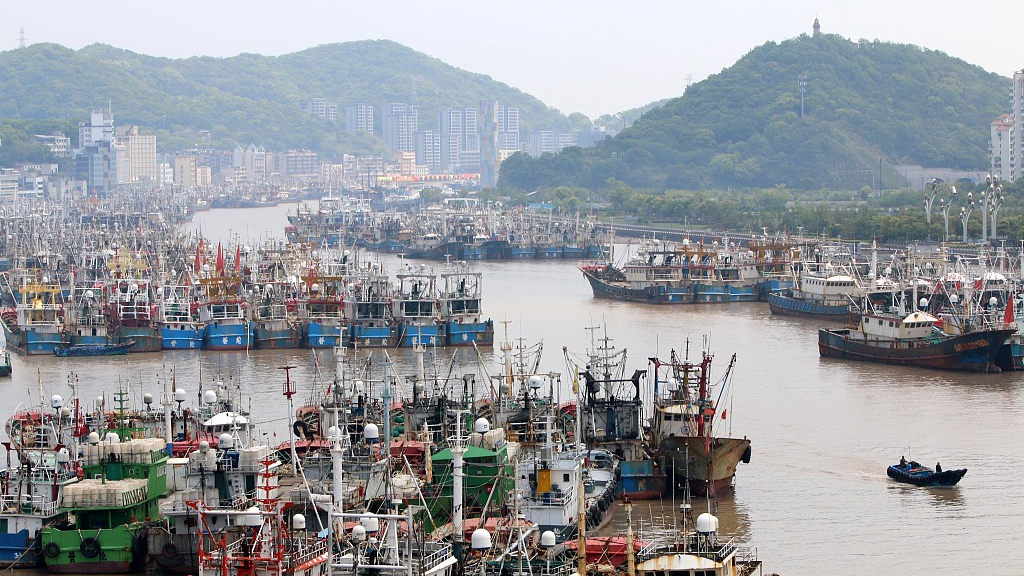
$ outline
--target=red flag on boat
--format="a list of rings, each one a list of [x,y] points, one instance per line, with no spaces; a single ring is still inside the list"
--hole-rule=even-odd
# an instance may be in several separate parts
[[[221,243],[218,243],[218,247],[216,263],[216,272],[223,274],[224,270],[224,258],[223,251]]]
[[[723,420],[726,419],[726,414],[727,410],[725,409],[723,409],[721,415],[721,417]]]
[[[200,258],[201,250],[201,243],[197,244],[195,256],[194,267],[196,273],[199,273],[201,268],[201,262]]]
[[[241,250],[240,245],[236,245],[236,252],[234,264],[234,270],[237,274],[240,268]]]
[[[1004,323],[1008,324],[1012,324],[1015,320],[1014,316],[1013,301],[1013,295],[1007,298],[1007,302],[1004,314]]]

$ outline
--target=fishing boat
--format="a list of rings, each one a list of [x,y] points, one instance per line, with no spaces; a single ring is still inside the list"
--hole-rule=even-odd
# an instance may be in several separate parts
[[[217,274],[206,276],[199,279],[199,288],[200,299],[198,305],[199,320],[205,327],[203,342],[203,349],[220,351],[233,350],[247,350],[253,347],[253,334],[248,307],[242,288],[242,277],[235,275],[227,275],[220,266]]]
[[[70,299],[65,306],[65,331],[67,342],[67,348],[88,347],[93,347],[111,344],[111,340],[108,334],[108,326],[109,322],[106,305],[101,288],[93,289],[80,286],[75,286],[72,290]],[[61,346],[54,351],[59,355]]]
[[[346,280],[349,268],[346,254],[337,259],[325,249],[311,254],[307,263],[307,273],[301,277],[302,285],[297,301],[292,304],[296,309],[298,318],[303,327],[303,347],[317,349],[337,347],[343,345],[343,333],[345,321],[345,298]]]
[[[296,307],[287,305],[285,295],[293,289],[284,282],[278,281],[268,281],[264,286],[258,287],[252,297],[251,306],[253,313],[253,328],[256,347],[262,349],[275,348],[301,348],[303,341],[303,326],[299,320]]]
[[[820,356],[824,357],[958,371],[989,372],[1001,371],[995,363],[995,356],[1017,328],[1003,324],[952,334],[945,331],[939,319],[924,311],[902,312],[897,305],[886,311],[878,311],[871,307],[861,314],[855,326],[843,328],[820,328],[818,342]]]
[[[14,308],[5,308],[0,317],[8,348],[27,355],[53,354],[54,349],[66,343],[65,328],[64,294],[60,285],[51,281],[45,276],[39,281],[20,285],[18,291],[20,298]]]
[[[464,261],[449,262],[439,275],[441,284],[440,301],[440,311],[446,346],[470,346],[474,344],[481,346],[492,346],[494,339],[494,328],[492,320],[482,318],[481,306],[482,292],[482,273],[470,270]]]
[[[673,349],[669,361],[663,362],[656,358],[649,358],[654,367],[654,414],[651,422],[650,445],[656,457],[660,461],[675,490],[680,492],[713,496],[726,489],[732,489],[737,467],[740,462],[749,463],[751,455],[751,441],[746,438],[734,438],[721,433],[726,425],[726,407],[720,403],[722,398],[729,398],[732,371],[736,358],[734,353],[722,378],[716,384],[711,378],[713,356],[705,351],[699,364],[679,358]]]
[[[861,285],[857,278],[851,255],[844,250],[823,245],[814,249],[813,257],[804,259],[795,259],[790,267],[790,273],[794,283],[791,289],[771,292],[768,296],[769,307],[772,314],[818,318],[828,320],[846,321],[851,311],[851,304],[860,299],[863,293]]]
[[[246,517],[243,513],[255,504],[258,497],[279,498],[278,463],[263,464],[270,454],[269,446],[244,447],[236,426],[233,431],[221,433],[215,449],[203,441],[198,449],[184,458],[170,459],[168,463],[171,494],[160,506],[164,521],[152,524],[147,531],[147,564],[167,573],[180,574],[196,574],[199,569],[198,543],[200,538],[196,512],[186,503],[201,501],[207,511],[235,512],[239,514],[210,514],[209,525],[217,531],[237,535],[242,529],[238,522]],[[268,488],[257,493],[256,486]]]
[[[692,531],[685,527],[682,540],[671,542],[652,541],[636,555],[635,574],[639,576],[662,576],[666,574],[696,576],[747,576],[759,571],[762,562],[757,558],[756,550],[740,548],[734,540],[720,537],[718,518],[710,513],[706,512],[699,515],[693,523]]]
[[[934,469],[924,466],[913,460],[909,461],[902,459],[900,463],[887,466],[887,476],[897,481],[924,487],[950,487],[957,484],[968,471],[964,468],[944,471],[938,463]]]
[[[412,266],[407,264],[405,269],[397,274],[398,283],[393,303],[392,314],[396,322],[397,338],[397,345],[403,347],[412,347],[421,344],[431,347],[444,346],[444,329],[438,308],[438,297],[435,273],[423,264]]]
[[[206,495],[210,502],[204,499],[186,500],[185,504],[190,510],[189,516],[196,522],[198,569],[196,573],[201,576],[321,576],[327,573],[331,559],[326,531],[307,531],[305,516],[300,513],[292,513],[292,504],[278,497],[279,488],[273,468],[280,462],[264,449],[261,459],[255,463],[259,481],[251,490],[253,505],[243,509],[222,507],[210,504],[221,501],[216,488]]]
[[[678,245],[653,241],[646,244],[620,268],[612,263],[586,263],[578,266],[590,284],[595,297],[654,304],[722,303],[748,301],[756,301],[762,277],[758,263],[747,259],[747,253],[731,250],[727,245],[723,251],[716,243],[710,246],[685,240]]]
[[[108,313],[112,328],[110,335],[113,342],[118,343],[134,342],[130,352],[147,352],[158,351],[162,349],[161,329],[157,321],[157,309],[151,283],[144,278],[121,278],[111,287],[108,308]]]
[[[135,344],[134,340],[122,343],[89,344],[61,346],[54,349],[54,354],[59,357],[109,356],[122,355],[127,354]]]
[[[644,417],[644,401],[641,397],[641,379],[646,376],[647,370],[637,369],[631,376],[626,377],[626,350],[616,350],[606,334],[598,344],[592,346],[584,366],[579,367],[584,386],[580,389],[581,399],[576,417],[581,424],[580,442],[588,448],[608,450],[619,458],[619,478],[615,491],[620,496],[638,500],[659,498],[666,491],[666,477],[659,461],[648,454],[642,428]],[[568,351],[565,359],[572,364]]]
[[[11,360],[10,353],[5,350],[0,357],[0,377],[4,377],[11,376],[13,371],[12,366]]]
[[[390,347],[395,337],[395,329],[392,313],[392,283],[382,263],[372,262],[355,270],[354,280],[346,287],[346,308],[345,312],[347,328],[345,343],[346,347]]]
[[[42,564],[40,531],[44,526],[62,521],[67,512],[59,509],[61,495],[66,487],[79,481],[76,457],[64,446],[73,444],[74,423],[73,412],[58,394],[51,397],[52,412],[48,410],[19,411],[8,420],[6,430],[10,440],[3,443],[8,452],[8,464],[12,453],[17,457],[17,463],[0,472],[0,567],[36,567]]]
[[[41,531],[42,552],[48,570],[55,573],[94,574],[126,573],[140,567],[145,559],[145,529],[149,520],[159,518],[159,499],[166,493],[167,485],[165,467],[168,457],[166,445],[161,439],[131,439],[131,428],[121,427],[107,433],[102,440],[97,432],[91,432],[82,454],[83,479],[64,488],[60,502],[60,510],[68,514],[63,521],[45,526]],[[121,391],[114,394],[118,407],[118,420],[123,422],[127,413],[127,392]]]
[[[161,298],[158,304],[158,319],[157,323],[160,330],[161,342],[161,348],[165,350],[198,350],[202,349],[205,326],[199,319],[198,306],[198,295],[196,291],[196,285],[189,281],[185,282],[165,284],[160,291]]]

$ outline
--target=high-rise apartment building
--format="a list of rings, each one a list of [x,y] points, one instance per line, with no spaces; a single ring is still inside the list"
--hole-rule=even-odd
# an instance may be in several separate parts
[[[92,144],[100,142],[110,142],[114,136],[114,128],[112,111],[108,110],[104,111],[92,111],[89,123],[79,122],[79,129],[78,148],[84,148]]]
[[[394,152],[414,152],[414,135],[418,128],[418,119],[416,107],[400,103],[392,103],[385,106],[382,118],[382,129],[384,142]]]
[[[1014,123],[1011,114],[1002,114],[991,125],[990,156],[990,173],[1002,180],[1012,181],[1014,179],[1011,161],[1012,153],[1011,141],[1013,136]]]
[[[1012,101],[1011,110],[1013,126],[1011,131],[1010,142],[1009,160],[1010,168],[1008,180],[1013,181],[1024,176],[1024,155],[1020,149],[1024,139],[1024,70],[1014,72],[1011,93]]]
[[[346,129],[348,133],[365,132],[374,133],[374,106],[365,103],[346,105]]]
[[[517,151],[521,149],[520,146],[519,109],[514,107],[506,107],[499,104],[497,112],[498,138],[498,149],[508,151]]]
[[[455,173],[459,171],[460,161],[460,154],[465,134],[463,121],[464,117],[463,110],[454,108],[439,109],[437,122],[439,135],[438,173]]]
[[[431,173],[442,173],[441,152],[441,141],[440,134],[434,131],[426,130],[424,131],[417,131],[414,138],[415,160],[416,165],[423,166]]]
[[[299,108],[305,112],[332,121],[336,121],[337,115],[337,106],[328,102],[322,98],[311,98],[313,99],[299,101]]]
[[[197,185],[197,169],[196,156],[191,153],[186,155],[175,155],[173,161],[173,179],[174,185],[178,186],[193,187]]]
[[[494,188],[497,183],[499,165],[498,144],[498,111],[499,105],[496,100],[481,100],[479,108],[480,160],[480,188]]]
[[[127,172],[122,176],[119,168],[119,183],[132,183],[147,182],[153,184],[158,184],[160,175],[156,149],[156,135],[140,134],[138,126],[129,126],[115,130],[117,143],[124,146]]]

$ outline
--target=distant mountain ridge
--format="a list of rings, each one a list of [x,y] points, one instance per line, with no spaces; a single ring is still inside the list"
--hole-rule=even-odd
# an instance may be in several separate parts
[[[854,42],[836,35],[803,36],[779,43],[770,42],[752,50],[732,66],[688,88],[685,95],[650,111],[621,133],[594,148],[538,158],[516,156],[503,163],[501,185],[526,190],[564,185],[600,189],[612,177],[638,189],[695,189],[735,187],[856,188],[872,183],[884,164],[888,176],[894,163],[985,170],[988,165],[989,124],[1008,109],[1006,93],[1010,80],[942,53],[913,46],[874,41]],[[800,78],[805,81],[801,116]]]
[[[569,130],[570,119],[533,97],[482,74],[465,71],[391,41],[375,40],[323,45],[279,57],[245,54],[229,58],[198,57],[175,59],[148,56],[97,43],[76,51],[54,44],[37,44],[0,53],[0,121],[61,119],[71,127],[88,118],[89,111],[112,107],[116,124],[137,124],[157,134],[161,151],[192,147],[199,130],[211,130],[215,146],[255,143],[270,149],[306,148],[322,153],[381,151],[379,139],[345,133],[344,127],[345,105],[360,103],[374,104],[379,118],[380,106],[392,102],[410,103],[416,96],[420,128],[436,129],[437,109],[477,107],[482,99],[492,99],[519,109],[523,129]],[[300,99],[323,98],[339,107],[337,124],[306,114],[297,107]]]

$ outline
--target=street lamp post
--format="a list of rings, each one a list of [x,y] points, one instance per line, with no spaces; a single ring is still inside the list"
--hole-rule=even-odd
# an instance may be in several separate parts
[[[968,224],[969,218],[974,208],[973,193],[968,193],[968,200],[967,205],[961,208],[961,219],[963,227],[963,243],[968,243]]]
[[[991,237],[995,238],[997,235],[996,229],[997,225],[997,215],[1003,203],[1004,198],[1002,194],[1003,188],[999,181],[999,177],[990,175],[985,179],[988,185],[989,195],[989,214],[991,218]]]
[[[982,244],[987,243],[987,228],[990,199],[991,195],[986,193],[986,189],[980,192],[980,199],[979,203],[982,213]]]
[[[950,199],[948,205],[944,200],[940,199],[940,211],[942,212],[944,220],[944,241],[949,241],[949,212],[952,207],[954,199],[956,198],[957,192],[955,186],[950,186]]]
[[[930,191],[926,194],[925,203],[927,224],[931,225],[932,206],[938,194],[938,190],[937,179],[933,179],[930,184]]]

